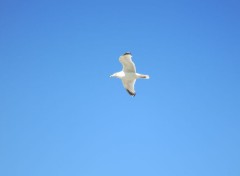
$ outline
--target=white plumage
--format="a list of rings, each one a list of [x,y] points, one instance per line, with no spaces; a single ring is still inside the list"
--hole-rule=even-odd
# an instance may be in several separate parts
[[[136,80],[136,79],[141,78],[145,79],[149,79],[149,76],[147,75],[140,74],[136,73],[136,68],[134,63],[131,58],[132,58],[132,56],[130,52],[126,52],[126,53],[121,56],[120,56],[119,60],[120,62],[123,66],[123,70],[119,72],[115,73],[109,77],[115,77],[121,79],[124,87],[131,96],[135,96],[136,94],[135,89],[134,91],[134,87]]]

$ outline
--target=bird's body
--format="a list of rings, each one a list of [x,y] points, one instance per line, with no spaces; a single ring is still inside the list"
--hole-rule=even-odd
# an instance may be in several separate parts
[[[149,76],[148,75],[144,75],[132,72],[127,72],[122,71],[118,72],[114,74],[116,78],[117,77],[121,79],[124,79],[129,80],[141,78],[149,79]]]
[[[131,53],[128,52],[120,56],[119,60],[122,64],[123,66],[123,70],[119,72],[115,73],[109,77],[115,77],[121,79],[124,87],[131,96],[135,96],[136,94],[135,89],[134,91],[134,87],[136,80],[136,79],[141,78],[145,79],[149,79],[149,77],[148,75],[144,75],[142,74],[136,73],[136,69],[135,65],[132,60],[131,57],[132,57]]]

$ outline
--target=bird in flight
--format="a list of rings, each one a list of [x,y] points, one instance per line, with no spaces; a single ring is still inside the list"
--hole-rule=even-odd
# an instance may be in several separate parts
[[[117,72],[111,75],[110,77],[115,77],[121,79],[124,87],[131,96],[135,96],[136,94],[135,89],[134,91],[134,86],[137,78],[138,79],[140,78],[145,79],[149,79],[149,76],[147,75],[136,73],[136,68],[134,63],[131,58],[132,58],[132,56],[130,52],[126,52],[121,56],[119,58],[120,63],[123,65],[123,70],[119,72]]]

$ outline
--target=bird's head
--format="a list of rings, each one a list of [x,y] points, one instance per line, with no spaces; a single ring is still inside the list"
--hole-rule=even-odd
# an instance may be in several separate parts
[[[114,74],[110,75],[110,77],[117,77],[115,72]]]
[[[117,72],[113,74],[109,77],[121,78],[123,76],[123,72]]]

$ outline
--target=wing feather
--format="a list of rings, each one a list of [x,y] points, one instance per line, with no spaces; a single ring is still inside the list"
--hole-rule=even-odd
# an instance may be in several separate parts
[[[124,87],[131,96],[135,96],[136,94],[135,90],[134,89],[134,84],[135,86],[136,79],[129,80],[127,79],[122,79],[122,82]]]
[[[120,56],[119,60],[120,62],[123,66],[123,71],[126,72],[132,72],[136,73],[136,68],[134,63],[131,58],[132,56],[129,54],[125,55]]]

